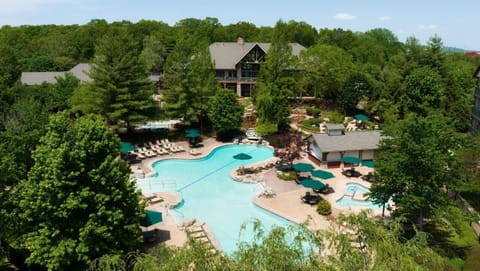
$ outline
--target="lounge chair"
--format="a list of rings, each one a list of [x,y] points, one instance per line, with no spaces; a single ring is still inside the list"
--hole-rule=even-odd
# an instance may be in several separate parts
[[[156,196],[153,198],[152,198],[149,200],[150,204],[154,204],[156,203],[163,202],[164,200],[162,197]]]

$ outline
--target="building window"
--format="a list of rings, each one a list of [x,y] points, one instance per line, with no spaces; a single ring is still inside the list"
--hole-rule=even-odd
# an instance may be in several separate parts
[[[241,96],[244,97],[250,97],[251,95],[251,85],[249,84],[243,84],[245,85],[241,85]]]

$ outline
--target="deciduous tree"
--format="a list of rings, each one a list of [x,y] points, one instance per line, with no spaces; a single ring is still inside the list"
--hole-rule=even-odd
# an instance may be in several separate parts
[[[232,90],[228,89],[219,89],[213,97],[209,100],[207,110],[207,114],[209,118],[212,121],[214,128],[221,132],[235,129],[239,129],[242,123],[243,119],[243,107],[239,104],[237,100],[237,96]]]
[[[397,126],[385,130],[386,137],[381,141],[380,154],[376,160],[375,177],[376,181],[371,185],[371,198],[379,204],[383,204],[394,195],[396,196],[395,213],[407,217],[422,228],[426,218],[435,217],[435,212],[448,202],[448,198],[443,188],[457,187],[461,178],[458,173],[459,163],[454,154],[461,146],[462,139],[456,134],[445,118],[439,115],[430,115],[426,117],[411,115],[404,120],[399,122]]]
[[[119,154],[119,140],[107,127],[101,117],[91,115],[72,120],[67,113],[60,113],[51,117],[47,133],[42,138],[33,156],[35,163],[27,178],[15,187],[13,199],[19,204],[12,217],[19,222],[15,247],[28,250],[27,264],[39,264],[49,270],[66,270],[74,267],[78,268],[96,258],[108,253],[120,253],[132,250],[139,240],[138,225],[142,209],[139,203],[140,196],[136,189],[135,184],[129,180],[130,169],[128,165],[117,158]]]

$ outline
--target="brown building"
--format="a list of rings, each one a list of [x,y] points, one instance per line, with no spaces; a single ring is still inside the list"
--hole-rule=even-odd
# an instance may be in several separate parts
[[[209,46],[210,55],[215,65],[215,78],[223,87],[233,89],[239,96],[246,97],[250,97],[252,89],[256,82],[260,68],[261,63],[265,61],[265,57],[270,47],[271,43],[254,43],[244,42],[243,38],[239,38],[237,42],[215,42]],[[298,56],[305,47],[297,43],[291,43],[292,55]]]

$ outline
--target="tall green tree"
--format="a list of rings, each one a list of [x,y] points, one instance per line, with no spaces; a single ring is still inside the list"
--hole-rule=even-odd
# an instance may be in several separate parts
[[[439,109],[443,108],[444,98],[444,88],[441,76],[435,71],[426,67],[417,69],[413,70],[411,74],[406,77],[404,83],[404,90],[402,98],[400,101],[402,103],[403,107],[406,112],[412,112],[426,116],[430,110]]]
[[[232,90],[228,89],[219,89],[213,97],[209,100],[207,110],[207,115],[211,121],[213,125],[219,132],[237,129],[239,129],[242,123],[243,119],[243,107],[239,104],[237,100],[237,96]]]
[[[289,26],[280,20],[275,27],[273,40],[270,48],[267,54],[265,62],[261,66],[258,81],[255,88],[255,100],[257,113],[259,121],[260,129],[267,133],[276,132],[283,124],[287,123],[286,119],[289,115],[288,106],[288,97],[292,97],[297,84],[293,74],[298,66],[295,56],[293,56],[289,38],[285,30]]]
[[[348,74],[350,74],[353,68],[353,64],[351,56],[343,50],[335,46],[325,45],[316,45],[302,52],[301,53],[301,64],[303,68],[303,76],[301,82],[303,92],[309,95],[321,98],[331,103],[335,101],[339,92],[342,88],[347,79]]]
[[[74,111],[80,111],[86,113],[95,113],[104,116],[110,125],[119,125],[124,123],[128,126],[133,123],[145,120],[149,111],[153,108],[152,96],[154,92],[154,87],[152,81],[148,78],[149,74],[145,64],[140,57],[139,46],[125,30],[121,29],[115,29],[105,36],[104,36],[96,48],[96,52],[91,71],[89,75],[94,81],[90,84],[86,84],[75,92],[72,98],[72,106]]]
[[[11,218],[18,223],[17,237],[12,244],[17,247],[28,251],[27,263],[40,265],[49,270],[64,270],[80,268],[94,259],[109,253],[120,253],[134,249],[139,240],[138,223],[143,209],[139,204],[140,195],[135,186],[129,179],[130,169],[128,165],[117,158],[119,154],[119,139],[111,133],[100,116],[89,115],[75,120],[71,119],[68,113],[63,112],[51,117],[47,133],[42,138],[33,155],[35,163],[27,178],[15,187],[13,198],[18,205]]]
[[[371,187],[371,198],[379,204],[383,204],[394,195],[396,196],[395,213],[409,218],[411,222],[418,224],[422,230],[426,218],[435,218],[436,211],[449,202],[447,195],[443,189],[447,188],[458,187],[461,179],[458,171],[459,165],[458,160],[454,154],[461,146],[463,139],[454,132],[447,119],[438,114],[424,117],[413,115],[409,115],[406,119],[399,121],[396,127],[390,127],[385,130],[386,137],[381,141],[380,154],[376,161],[375,169],[376,181]]]
[[[207,102],[209,97],[214,94],[217,84],[214,78],[214,71],[212,62],[207,48],[207,44],[203,43],[196,45],[196,40],[184,38],[178,41],[174,49],[167,59],[164,68],[164,81],[166,89],[164,96],[166,115],[177,118],[182,118],[185,124],[198,123],[206,109]]]

